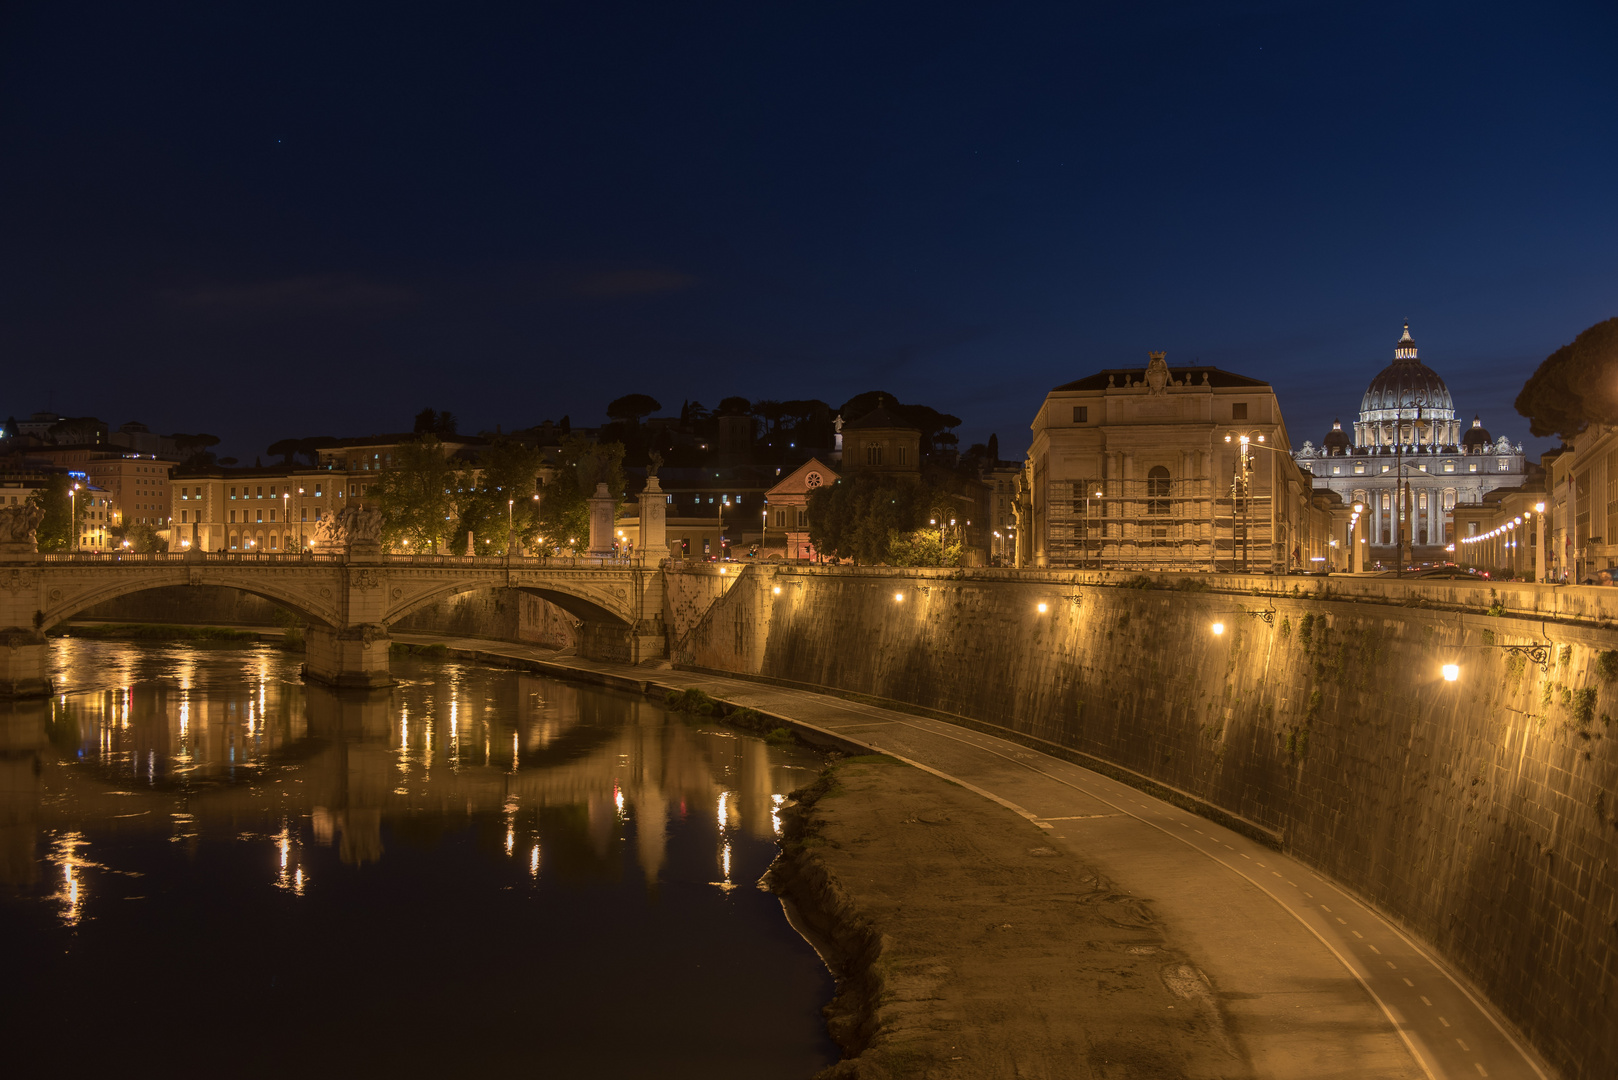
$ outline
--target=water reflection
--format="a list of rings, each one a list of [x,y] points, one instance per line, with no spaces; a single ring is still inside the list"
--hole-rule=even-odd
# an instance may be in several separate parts
[[[61,955],[88,948],[73,970],[95,972],[98,957],[125,965],[140,950],[151,970],[218,964],[198,943],[218,937],[218,956],[240,951],[234,931],[242,921],[271,928],[262,963],[290,978],[289,957],[310,970],[350,971],[348,957],[382,924],[479,926],[493,907],[508,913],[498,933],[514,956],[551,956],[564,947],[600,961],[602,973],[573,964],[567,984],[523,984],[545,1016],[583,1007],[606,972],[643,971],[649,1027],[712,1024],[735,1036],[727,1010],[774,1010],[791,1019],[754,1018],[735,1075],[808,1073],[833,1058],[816,1014],[831,990],[826,975],[786,925],[773,899],[751,888],[774,852],[783,797],[820,766],[815,756],[674,716],[653,702],[517,673],[451,664],[404,666],[401,686],[370,694],[338,693],[297,680],[294,660],[267,648],[225,651],[68,640],[55,645],[59,695],[47,701],[0,705],[0,885],[0,949],[25,940],[38,954],[21,981],[64,978]],[[591,1020],[575,1017],[568,1031],[553,1031],[547,1060],[565,1061]],[[700,971],[706,991],[670,1006],[659,982],[676,985]],[[696,1075],[727,1075],[725,1041],[716,1040]],[[315,921],[292,921],[281,905],[310,906]],[[648,1053],[658,1075],[679,1075],[662,1056]],[[603,1051],[597,1043],[576,1050],[597,1065]],[[430,964],[452,968],[467,961],[440,956]],[[599,995],[622,994],[615,974]],[[532,913],[505,906],[527,895]],[[392,993],[421,993],[407,978]],[[636,1046],[613,1049],[633,1062]]]

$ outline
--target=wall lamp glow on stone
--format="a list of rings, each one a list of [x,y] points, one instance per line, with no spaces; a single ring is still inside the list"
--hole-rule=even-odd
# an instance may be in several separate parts
[[[773,594],[780,595],[783,589],[778,585],[773,587]]]
[[[1459,675],[1459,665],[1452,663],[1442,665],[1441,671],[1445,682],[1454,682],[1458,681]]]
[[[1223,635],[1226,626],[1221,622],[1214,622],[1211,626],[1211,630],[1215,636]]]
[[[904,599],[904,594],[901,592],[896,592],[894,595],[895,602],[902,602]]]
[[[1039,602],[1036,606],[1038,613],[1043,614],[1047,613],[1048,609],[1048,606],[1046,602]]]

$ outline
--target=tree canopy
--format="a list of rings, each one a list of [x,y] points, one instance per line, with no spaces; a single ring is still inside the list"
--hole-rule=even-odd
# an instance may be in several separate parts
[[[382,541],[385,547],[428,553],[437,551],[439,544],[452,540],[459,523],[459,495],[463,480],[446,456],[441,442],[430,432],[418,440],[401,444],[395,452],[392,467],[383,472],[372,489],[383,518]]]
[[[914,481],[859,473],[809,493],[808,512],[810,539],[821,554],[840,559],[848,558],[863,564],[914,565],[958,565],[961,555],[961,531],[945,529],[942,538],[938,528],[928,522],[933,509],[953,505],[949,496]]]
[[[40,553],[66,552],[73,549],[73,539],[86,517],[90,499],[72,497],[72,479],[66,473],[54,473],[49,476],[45,486],[29,496],[29,500],[42,508],[45,513],[36,530],[37,548]]]
[[[606,407],[606,414],[610,419],[637,424],[645,417],[660,410],[662,406],[656,399],[648,395],[636,393],[617,398]]]
[[[457,535],[463,536],[470,530],[479,542],[479,553],[505,554],[508,548],[508,538],[514,536],[528,545],[535,543],[539,535],[540,504],[537,498],[539,473],[544,464],[543,451],[508,438],[496,437],[479,457],[477,481],[463,495]]]
[[[431,408],[425,408],[415,416],[413,431],[417,434],[433,434],[437,435],[456,434],[458,421],[454,414],[446,410],[439,412]]]
[[[604,481],[616,501],[622,497],[624,482],[622,464],[625,448],[618,442],[598,443],[581,434],[570,434],[562,440],[559,458],[561,469],[541,494],[539,529],[544,545],[565,548],[586,546],[589,541],[589,497],[594,494],[597,484]]]
[[[1565,439],[1574,437],[1592,424],[1618,424],[1618,317],[1591,326],[1546,358],[1524,385],[1514,404],[1517,411],[1530,420],[1530,433],[1537,437],[1556,435]]]

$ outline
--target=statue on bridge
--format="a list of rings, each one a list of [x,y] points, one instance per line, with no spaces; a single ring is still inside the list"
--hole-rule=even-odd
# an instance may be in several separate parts
[[[33,502],[26,502],[20,505],[0,507],[0,552],[11,554],[33,554],[37,552],[37,529],[44,516],[44,508]]]
[[[313,546],[318,551],[335,554],[345,552],[365,554],[378,554],[381,550],[382,515],[379,510],[350,507],[334,514],[329,514],[317,523]]]

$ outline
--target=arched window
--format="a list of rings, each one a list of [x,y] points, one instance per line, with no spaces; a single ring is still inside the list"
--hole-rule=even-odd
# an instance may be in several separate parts
[[[1147,486],[1148,501],[1146,510],[1149,515],[1170,515],[1170,474],[1166,467],[1159,465],[1151,468],[1148,473]]]
[[[1447,511],[1455,509],[1457,498],[1457,491],[1453,488],[1446,488],[1443,493],[1442,502],[1442,508]]]
[[[1429,509],[1428,494],[1427,490],[1421,490],[1418,494],[1418,510],[1425,511]]]
[[[1391,510],[1391,493],[1387,490],[1381,491],[1381,510],[1386,511]]]

